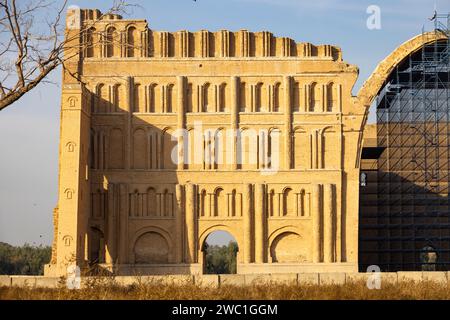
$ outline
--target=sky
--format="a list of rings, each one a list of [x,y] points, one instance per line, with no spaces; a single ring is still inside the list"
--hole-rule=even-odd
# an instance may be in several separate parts
[[[276,36],[287,36],[299,42],[337,45],[342,49],[344,60],[359,67],[360,74],[353,91],[355,95],[380,61],[401,44],[421,32],[423,27],[429,30],[433,27],[428,19],[433,13],[435,6],[440,13],[450,13],[450,0],[393,0],[389,1],[343,0],[199,0],[167,0],[133,1],[129,2],[140,4],[139,8],[132,9],[127,17],[144,18],[148,21],[150,29],[171,31],[186,30],[194,31],[205,29],[212,31],[224,29],[232,30],[247,29],[251,31],[270,31]],[[57,201],[58,156],[61,79],[61,73],[58,69],[48,78],[54,83],[43,83],[11,106],[0,112],[0,241],[16,245],[27,243],[37,245],[51,245],[53,230],[52,213]],[[105,11],[111,6],[112,0],[72,0],[69,4],[87,8],[98,8]],[[381,28],[372,30],[367,28],[366,22],[370,15],[366,11],[371,4],[380,7]],[[210,243],[219,244],[229,241],[229,237],[222,233],[212,238]],[[368,120],[374,123],[374,115],[372,111]]]

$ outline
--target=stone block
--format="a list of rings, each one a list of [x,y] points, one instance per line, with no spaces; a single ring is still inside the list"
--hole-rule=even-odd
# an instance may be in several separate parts
[[[263,285],[268,283],[271,281],[270,277],[271,279],[270,275],[266,274],[246,274],[244,275],[245,281],[245,285]]]
[[[297,274],[293,273],[288,273],[286,274],[271,274],[270,281],[273,283],[281,284],[296,285],[297,283]]]
[[[373,275],[373,273],[369,273],[363,272],[359,273],[355,272],[356,273],[347,273],[346,276],[346,283],[358,283],[363,282],[367,283],[369,276]]]
[[[245,285],[245,275],[233,274],[227,274],[225,275],[219,275],[219,280],[220,286],[226,285],[241,286]]]
[[[318,285],[319,283],[319,273],[299,273],[297,276],[298,280],[297,278],[298,285],[303,285],[307,284],[312,285]]]
[[[219,286],[219,276],[217,275],[195,275],[194,278],[194,284],[200,286],[205,287],[218,288]]]
[[[36,284],[36,276],[11,276],[11,284],[12,286],[25,287],[34,287]]]
[[[39,276],[41,277],[36,277],[35,281],[35,285],[36,287],[47,288],[56,288],[59,286],[59,282],[60,278],[56,277],[49,277]]]
[[[346,273],[320,273],[319,276],[319,284],[321,285],[340,284],[338,285],[345,284],[346,278]]]

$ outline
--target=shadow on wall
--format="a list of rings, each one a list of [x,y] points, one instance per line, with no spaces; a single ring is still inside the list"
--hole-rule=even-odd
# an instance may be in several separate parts
[[[144,113],[137,109],[130,113],[125,107],[127,99],[125,89],[127,83],[117,83],[113,85],[99,84],[91,94],[91,127],[89,153],[90,157],[91,207],[89,218],[88,251],[88,261],[93,265],[106,263],[141,264],[161,264],[181,262],[183,258],[182,254],[173,249],[177,247],[177,226],[176,219],[178,206],[176,195],[177,176],[175,171],[177,164],[172,161],[172,151],[177,143],[173,136],[174,126],[164,124],[159,127],[149,124],[150,113]],[[168,118],[161,123],[176,123],[176,116],[171,108],[163,114],[158,114],[159,118]],[[140,106],[138,91],[133,93],[134,105]],[[135,90],[139,90],[139,84],[134,84]]]
[[[402,176],[397,172],[386,172],[379,168],[378,177],[375,172],[368,172],[366,186],[361,187],[359,238],[359,267],[361,272],[365,272],[369,265],[378,265],[384,272],[420,270],[424,271],[445,270],[450,269],[450,215],[448,210],[449,202],[447,177],[443,181],[424,184],[425,176],[423,172],[405,171]]]

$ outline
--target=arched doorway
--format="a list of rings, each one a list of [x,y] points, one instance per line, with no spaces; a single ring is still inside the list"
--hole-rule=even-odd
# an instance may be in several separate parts
[[[92,264],[98,264],[105,263],[105,241],[103,233],[100,229],[91,226],[90,239],[89,262]]]
[[[203,274],[233,274],[237,273],[237,254],[239,250],[237,241],[228,231],[217,230],[210,233],[204,240],[201,249],[202,252]]]

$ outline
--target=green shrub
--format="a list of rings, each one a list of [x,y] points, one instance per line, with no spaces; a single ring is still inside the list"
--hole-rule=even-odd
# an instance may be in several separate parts
[[[0,242],[0,274],[13,275],[42,275],[44,270],[44,265],[50,261],[51,255],[51,246],[32,246],[28,244],[21,246],[14,246]]]

